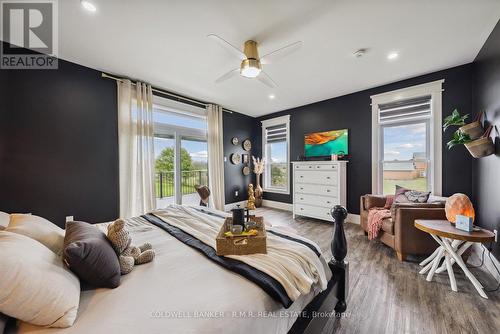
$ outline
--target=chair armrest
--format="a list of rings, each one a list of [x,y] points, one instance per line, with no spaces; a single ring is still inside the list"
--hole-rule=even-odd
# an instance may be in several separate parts
[[[434,250],[437,246],[436,242],[426,233],[416,228],[414,225],[416,219],[446,220],[445,208],[435,207],[396,206],[394,218],[395,246],[397,251],[402,253],[419,254],[425,254]]]
[[[384,207],[386,202],[386,196],[380,195],[374,195],[368,194],[361,197],[361,201],[360,205],[361,205],[360,209],[363,210],[368,210],[374,207]]]

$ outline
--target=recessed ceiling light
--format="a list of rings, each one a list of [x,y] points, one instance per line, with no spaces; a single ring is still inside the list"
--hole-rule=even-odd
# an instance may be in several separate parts
[[[268,99],[272,99],[271,100],[275,98],[275,95],[274,94],[270,94],[268,97],[270,98]]]
[[[89,1],[83,0],[81,0],[81,3],[82,7],[88,11],[92,12],[96,12],[97,9],[95,5]]]
[[[399,53],[397,52],[392,52],[387,55],[387,59],[392,60],[397,59],[399,57]]]

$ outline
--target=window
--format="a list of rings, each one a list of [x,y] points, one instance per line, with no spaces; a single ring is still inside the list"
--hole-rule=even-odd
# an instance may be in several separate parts
[[[372,165],[373,193],[382,194],[394,194],[396,185],[414,190],[429,191],[437,195],[441,195],[441,102],[442,80],[426,84],[412,87],[392,92],[372,96]]]
[[[168,100],[156,98],[153,108],[153,113],[155,137],[154,145],[155,155],[155,167],[157,208],[162,208],[172,203],[196,205],[200,202],[195,189],[195,185],[208,185],[208,159],[207,136],[207,124],[204,111],[196,110],[187,110],[184,104],[182,109],[173,102]]]
[[[266,162],[263,177],[264,191],[271,192],[290,194],[289,179],[289,167],[290,163],[289,154],[289,115],[284,116],[262,121],[263,155]]]

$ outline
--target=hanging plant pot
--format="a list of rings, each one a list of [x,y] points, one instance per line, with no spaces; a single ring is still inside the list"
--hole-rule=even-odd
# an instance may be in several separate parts
[[[484,134],[480,138],[464,144],[470,153],[474,158],[480,158],[488,156],[495,152],[495,146],[492,139],[490,135],[492,128],[491,124]]]
[[[483,135],[484,131],[483,127],[480,121],[475,121],[471,123],[470,123],[459,128],[459,130],[463,133],[468,134],[472,140],[478,139],[479,138]]]

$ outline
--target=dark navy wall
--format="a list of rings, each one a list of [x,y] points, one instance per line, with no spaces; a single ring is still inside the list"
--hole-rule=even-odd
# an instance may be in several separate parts
[[[288,114],[291,115],[290,125],[291,129],[291,157],[293,162],[298,156],[304,154],[304,134],[313,132],[349,128],[349,155],[347,186],[347,205],[350,213],[359,213],[359,200],[360,196],[371,192],[371,95],[377,94],[437,80],[445,79],[442,103],[443,118],[450,114],[456,107],[463,113],[471,113],[472,96],[472,65],[468,64],[390,84],[319,102],[264,116],[260,120]],[[472,191],[471,180],[472,159],[463,146],[450,151],[446,147],[446,143],[450,138],[452,132],[448,132],[443,135],[443,194],[448,195],[459,192],[471,195]],[[292,203],[292,195],[265,193],[263,198],[288,203]]]
[[[255,175],[252,173],[246,177],[242,173],[243,164],[234,165],[230,161],[230,155],[234,153],[245,154],[253,155],[257,157],[261,157],[261,132],[260,123],[255,118],[234,112],[235,113],[223,113],[223,119],[224,155],[226,158],[224,165],[225,191],[225,198],[226,204],[242,201],[247,199],[247,188],[249,183],[255,183]],[[246,139],[250,139],[252,143],[252,148],[250,152],[244,151],[241,143]],[[232,137],[238,138],[239,144],[234,146],[231,142]],[[238,191],[238,196],[235,195],[235,191]],[[251,164],[247,165],[251,168]]]
[[[496,148],[495,154],[490,156],[475,160],[473,164],[473,178],[474,200],[476,206],[477,224],[491,230],[500,228],[500,140],[498,131],[500,131],[500,22],[496,26],[475,60],[474,65],[474,111],[485,111],[487,118],[484,125],[494,124],[496,128],[493,132]],[[500,248],[497,243],[494,248],[494,253],[497,258],[500,258]]]
[[[8,212],[30,212],[44,217],[61,226],[65,225],[65,216],[74,215],[76,219],[94,222],[99,222],[115,219],[118,215],[118,161],[116,85],[114,81],[101,79],[101,72],[61,60],[58,70],[0,70],[0,210]]]

